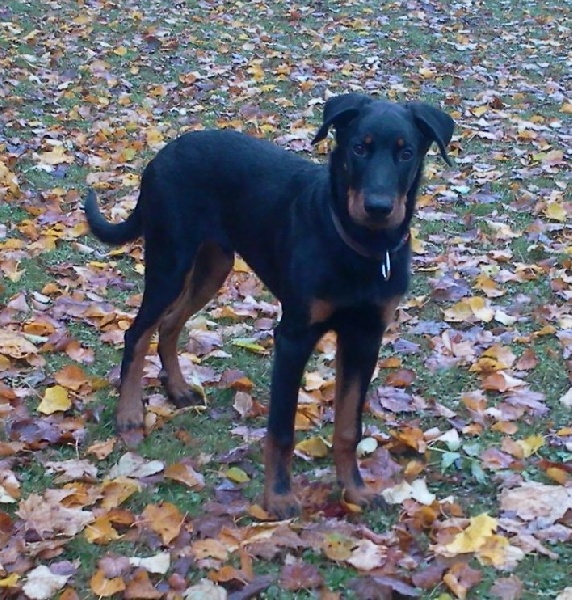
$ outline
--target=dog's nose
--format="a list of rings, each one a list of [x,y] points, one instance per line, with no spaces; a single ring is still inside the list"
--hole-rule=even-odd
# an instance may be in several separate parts
[[[391,212],[393,208],[393,202],[391,198],[380,196],[372,196],[374,197],[366,198],[364,203],[364,207],[369,216],[375,219],[380,219],[388,216]]]

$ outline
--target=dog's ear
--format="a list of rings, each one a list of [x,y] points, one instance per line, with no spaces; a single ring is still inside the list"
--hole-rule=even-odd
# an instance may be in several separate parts
[[[446,148],[452,137],[455,124],[452,118],[445,112],[428,104],[419,102],[409,102],[405,105],[412,111],[416,124],[427,139],[429,144],[436,142],[439,148],[441,155],[447,164],[451,166],[452,164],[446,152]]]
[[[323,140],[327,136],[329,128],[333,126],[338,129],[349,123],[360,111],[366,105],[373,101],[371,97],[358,93],[348,93],[328,99],[324,105],[323,118],[323,123],[311,143],[315,144]]]

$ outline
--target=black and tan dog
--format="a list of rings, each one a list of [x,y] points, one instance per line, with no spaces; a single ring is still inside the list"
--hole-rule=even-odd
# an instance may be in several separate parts
[[[363,401],[376,363],[382,335],[408,285],[410,261],[409,231],[425,155],[434,141],[447,163],[446,147],[452,136],[455,122],[441,110],[420,102],[396,104],[353,93],[329,99],[325,104],[323,123],[313,142],[324,139],[332,125],[336,131],[336,143],[328,166],[317,165],[265,141],[230,131],[201,131],[186,133],[163,148],[144,170],[138,203],[125,222],[110,225],[98,210],[95,194],[90,191],[84,207],[92,233],[104,243],[119,244],[144,236],[146,260],[145,287],[141,307],[125,338],[117,419],[119,434],[130,447],[138,443],[144,435],[144,406],[142,400],[142,366],[153,333],[159,329],[158,350],[163,368],[163,382],[170,399],[179,407],[197,402],[181,374],[177,356],[177,340],[186,320],[208,302],[223,283],[233,265],[234,253],[240,254],[282,304],[283,315],[276,329],[265,464],[264,502],[266,509],[280,517],[294,516],[300,509],[291,488],[290,468],[294,442],[294,422],[301,375],[315,344],[328,329],[337,333],[335,416],[333,448],[337,477],[349,501],[364,506],[376,498],[363,482],[356,461],[356,447],[361,438]]]

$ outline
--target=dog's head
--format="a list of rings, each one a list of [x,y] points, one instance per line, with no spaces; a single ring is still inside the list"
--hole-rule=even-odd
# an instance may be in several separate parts
[[[418,184],[424,156],[435,141],[444,160],[451,165],[446,149],[454,131],[454,121],[444,112],[428,104],[417,102],[400,104],[377,100],[363,94],[351,93],[329,99],[324,106],[323,122],[312,143],[317,143],[326,137],[330,127],[334,127],[336,134],[336,147],[332,155],[332,166],[334,178],[342,185],[343,195],[347,201],[347,213],[353,222],[372,230],[392,229],[399,226],[405,218],[407,211],[408,193]]]

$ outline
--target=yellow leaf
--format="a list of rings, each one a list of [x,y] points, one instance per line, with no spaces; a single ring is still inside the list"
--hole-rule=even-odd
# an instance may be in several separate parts
[[[424,67],[419,68],[419,73],[423,79],[432,79],[435,77],[436,73],[437,72],[433,69]]]
[[[417,229],[413,228],[411,230],[411,246],[413,254],[426,254],[425,241],[419,238]]]
[[[549,467],[545,472],[547,476],[552,480],[562,485],[566,484],[569,478],[567,472],[563,469],[556,467]]]
[[[6,189],[9,193],[11,198],[16,198],[20,196],[20,190],[17,179],[14,173],[11,172],[5,164],[4,162],[0,161],[0,186]]]
[[[302,454],[312,458],[321,458],[327,456],[329,452],[329,448],[321,437],[316,436],[316,437],[309,438],[298,443],[295,447],[295,451],[302,453]]]
[[[243,348],[255,353],[260,354],[267,354],[270,352],[266,348],[247,338],[235,338],[231,343],[236,346]]]
[[[17,573],[13,573],[7,577],[0,579],[0,588],[8,588],[15,587],[20,577]]]
[[[330,560],[337,561],[344,561],[350,558],[352,554],[352,550],[356,545],[356,540],[342,536],[339,534],[334,533],[325,536],[322,542],[322,549],[324,553]]]
[[[126,55],[128,51],[126,47],[122,46],[119,46],[113,50],[114,54],[118,55],[119,56],[124,56]]]
[[[147,128],[145,133],[146,137],[146,141],[148,146],[153,149],[157,149],[164,144],[164,137],[161,131],[153,127]]]
[[[117,507],[134,493],[140,491],[141,487],[139,483],[133,479],[126,477],[119,477],[112,480],[105,480],[101,487],[101,490],[104,495],[101,505],[103,508],[108,510]]]
[[[517,440],[517,444],[523,449],[524,458],[526,458],[537,452],[545,443],[545,440],[543,436],[539,434],[535,435],[532,435],[522,440]]]
[[[455,556],[459,554],[475,552],[484,545],[487,539],[491,537],[497,526],[497,520],[484,513],[471,518],[469,526],[464,530],[455,536],[452,542],[443,547],[447,556]]]
[[[481,547],[477,551],[477,557],[482,564],[499,568],[503,568],[507,560],[507,552],[509,549],[509,540],[503,536],[495,535],[491,535]]]
[[[560,110],[560,112],[567,114],[572,114],[572,102],[565,102],[562,106]]]
[[[55,165],[66,163],[73,163],[74,159],[71,155],[67,154],[65,148],[61,145],[56,145],[52,150],[45,152],[37,154],[36,156],[42,164]]]
[[[239,272],[248,273],[251,271],[247,263],[241,258],[237,256],[235,258],[233,269],[235,272]]]
[[[544,213],[548,219],[555,221],[561,222],[565,222],[567,218],[567,213],[562,204],[556,201],[552,201],[547,203]]]
[[[37,407],[37,411],[43,414],[49,415],[59,411],[65,411],[71,408],[72,403],[67,391],[63,386],[58,385],[45,389],[44,397],[41,402]]]
[[[467,302],[472,312],[476,318],[484,322],[489,322],[493,319],[494,315],[494,311],[488,305],[488,301],[482,297],[478,296],[467,298]]]
[[[250,478],[245,471],[237,467],[232,467],[225,473],[225,477],[237,483],[242,483],[249,482]]]
[[[104,515],[98,518],[90,524],[88,524],[84,532],[86,538],[89,543],[102,544],[106,544],[112,541],[119,539],[119,535],[112,525],[107,516]]]
[[[470,112],[475,115],[475,116],[480,117],[489,111],[489,106],[487,105],[482,105],[471,109],[470,108]]]
[[[250,516],[257,520],[261,521],[265,521],[274,520],[273,516],[265,510],[258,504],[254,504],[249,507],[248,512]]]

